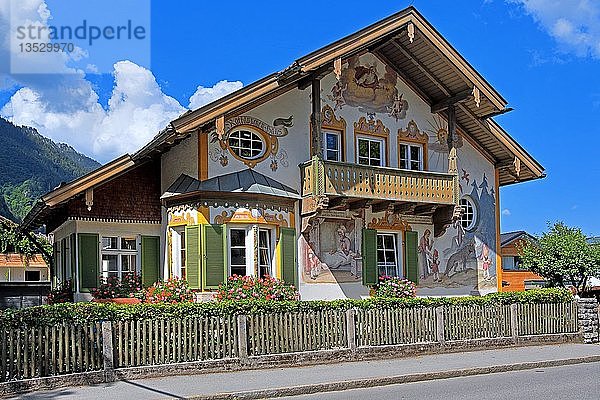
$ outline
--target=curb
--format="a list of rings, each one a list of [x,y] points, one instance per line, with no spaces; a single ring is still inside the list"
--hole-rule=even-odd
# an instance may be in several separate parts
[[[576,358],[498,365],[486,367],[480,367],[455,370],[434,372],[359,379],[350,381],[330,382],[292,387],[287,387],[236,392],[220,393],[208,395],[189,396],[184,398],[190,400],[243,400],[273,398],[304,395],[364,388],[375,387],[452,378],[491,374],[505,372],[518,371],[587,363],[600,362],[600,356],[589,356]]]

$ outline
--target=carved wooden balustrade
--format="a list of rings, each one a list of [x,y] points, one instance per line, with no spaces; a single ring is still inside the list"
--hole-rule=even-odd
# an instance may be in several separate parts
[[[458,203],[458,180],[455,174],[421,171],[404,170],[395,168],[367,166],[347,163],[326,161],[315,158],[300,166],[303,180],[302,197],[319,196],[343,196],[361,198],[436,204],[454,205]]]

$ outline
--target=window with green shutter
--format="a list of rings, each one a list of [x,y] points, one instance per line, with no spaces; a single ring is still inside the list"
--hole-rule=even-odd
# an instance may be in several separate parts
[[[376,285],[378,281],[377,246],[377,234],[376,230],[370,229],[363,229],[362,234],[362,279],[363,285],[368,286]]]
[[[201,274],[201,232],[200,225],[196,225],[192,226],[186,226],[185,231],[185,255],[186,277],[191,289],[200,289],[202,285]]]
[[[160,238],[157,236],[142,236],[141,241],[141,265],[143,286],[148,287],[153,285],[159,278],[160,254]]]
[[[416,284],[418,284],[419,277],[418,258],[417,252],[418,248],[418,233],[415,231],[407,231],[405,234],[405,249],[406,271],[406,278]]]
[[[296,258],[296,249],[297,245],[296,240],[296,229],[283,227],[280,230],[279,246],[280,252],[280,256],[279,258],[281,263],[282,279],[289,284],[298,285],[297,273],[298,269]]]
[[[226,251],[227,247],[226,242],[226,225],[202,225],[202,275],[203,289],[216,289],[227,277],[227,258]]]
[[[72,233],[69,237],[70,241],[70,258],[71,278],[74,282],[75,279],[76,273],[76,235]]]
[[[79,253],[79,263],[80,291],[87,291],[98,286],[99,270],[99,234],[78,233]]]

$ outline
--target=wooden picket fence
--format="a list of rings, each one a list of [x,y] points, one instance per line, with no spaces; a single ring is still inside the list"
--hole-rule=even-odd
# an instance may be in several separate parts
[[[20,329],[0,327],[0,381],[17,380],[90,371],[103,370],[102,345],[102,335],[99,323],[84,325],[60,325]]]
[[[115,360],[115,368],[187,362],[214,359],[235,358],[237,354],[237,334],[234,316],[228,316],[220,317],[214,316],[179,319],[175,320],[152,320],[118,321],[113,323],[113,337]]]
[[[248,317],[248,334],[249,356],[294,352],[324,350],[347,347],[346,324],[346,315],[344,311],[336,310],[318,310],[310,312],[295,312],[252,315]]]
[[[436,341],[436,331],[437,327],[436,312],[434,308],[413,308],[409,309],[389,309],[369,310],[359,309],[356,313],[356,338],[358,346],[374,346],[415,343],[424,342],[432,342]]]
[[[535,335],[565,333],[577,332],[579,328],[577,319],[578,307],[576,302],[569,303],[545,304],[517,304],[518,328],[518,334],[523,336],[526,335]]]
[[[235,359],[242,360],[254,356],[299,352],[357,348],[420,343],[444,343],[452,341],[493,338],[511,338],[516,341],[518,336],[575,333],[579,331],[577,302],[559,304],[520,304],[489,306],[459,305],[436,308],[396,308],[340,310],[330,309],[296,312],[267,313],[252,315],[193,317],[188,318],[122,321],[78,325],[66,324],[36,328],[14,328],[0,327],[0,382],[112,369],[211,360]]]
[[[473,305],[467,306],[452,306],[444,307],[444,331],[446,340],[462,340],[486,338],[498,338],[511,336],[511,316],[510,305],[487,306]]]

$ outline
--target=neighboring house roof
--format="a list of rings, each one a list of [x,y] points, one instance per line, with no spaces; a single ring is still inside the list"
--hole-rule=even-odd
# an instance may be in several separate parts
[[[36,254],[26,259],[24,255],[16,253],[9,253],[5,254],[0,254],[0,268],[4,267],[13,268],[39,267],[43,268],[47,266],[46,262],[41,254]]]
[[[172,199],[201,193],[205,195],[222,192],[281,197],[288,198],[296,200],[302,198],[297,191],[281,183],[258,172],[248,169],[231,173],[215,177],[204,181],[200,181],[187,175],[183,174],[171,185],[161,197],[161,199]]]
[[[592,245],[600,245],[600,236],[596,236],[598,237],[591,237],[587,239],[587,242]]]
[[[512,232],[502,233],[500,238],[501,246],[502,247],[506,246],[512,243],[517,240],[522,239],[526,239],[534,241],[536,240],[536,238],[528,233],[524,231],[516,231]]]
[[[493,87],[432,27],[415,8],[411,6],[395,14],[357,32],[296,60],[290,67],[278,73],[272,74],[254,83],[200,108],[186,113],[174,120],[149,143],[132,157],[145,157],[157,151],[164,151],[193,131],[199,130],[207,132],[214,129],[216,119],[238,115],[281,94],[298,86],[305,87],[310,77],[320,77],[332,71],[334,59],[350,57],[366,50],[371,51],[394,70],[421,98],[433,107],[477,87],[482,95],[477,104],[473,96],[457,105],[456,116],[459,129],[471,138],[474,145],[492,162],[500,168],[500,185],[545,177],[544,168],[498,125],[491,117],[506,112],[507,103]],[[414,26],[415,35],[412,39],[408,33],[408,25]]]

